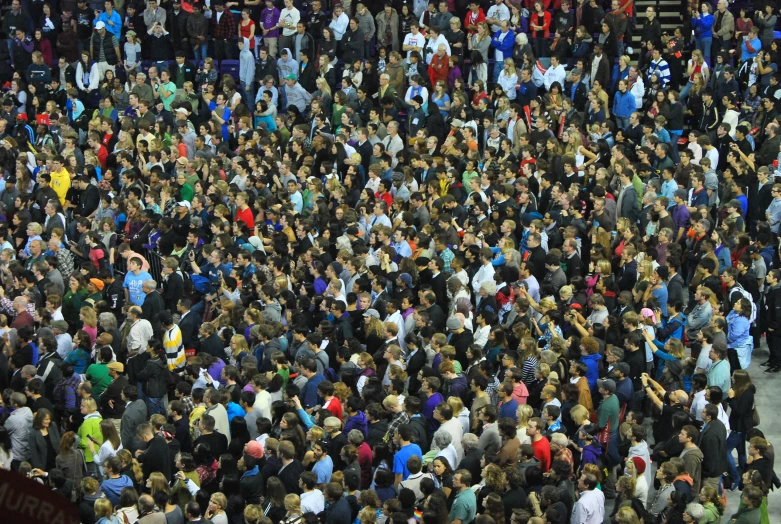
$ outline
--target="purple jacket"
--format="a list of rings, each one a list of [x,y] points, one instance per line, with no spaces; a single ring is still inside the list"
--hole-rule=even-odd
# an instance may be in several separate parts
[[[349,418],[345,425],[343,432],[348,435],[352,429],[357,429],[361,431],[365,438],[368,434],[368,421],[364,412],[358,411],[356,415]]]
[[[690,214],[688,209],[685,204],[673,207],[671,215],[676,229],[674,232],[674,237],[677,237],[677,232],[680,228],[684,228],[684,235],[683,239],[685,239],[685,235],[689,228],[690,224]]]
[[[262,28],[275,27],[278,23],[280,15],[280,11],[276,8],[269,9],[267,8],[261,12],[260,21]],[[262,30],[260,36],[264,36],[268,38],[278,38],[281,31],[277,28],[270,31],[266,35],[262,35]]]

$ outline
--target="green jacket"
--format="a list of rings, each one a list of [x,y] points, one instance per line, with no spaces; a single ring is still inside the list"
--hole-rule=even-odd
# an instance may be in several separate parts
[[[108,372],[109,371],[106,363],[96,363],[89,366],[86,371],[86,378],[91,382],[93,389],[93,396],[96,398],[100,396],[107,387],[111,384],[112,380]]]
[[[103,442],[103,437],[99,426],[102,420],[102,416],[96,412],[86,416],[82,424],[79,428],[77,433],[80,438],[79,443],[79,448],[83,450],[86,463],[94,462],[93,454],[88,445],[88,435],[93,437],[97,442],[95,445],[96,452]]]
[[[728,524],[760,524],[761,518],[761,512],[760,508],[745,508],[745,507],[738,510],[738,512],[733,515]]]

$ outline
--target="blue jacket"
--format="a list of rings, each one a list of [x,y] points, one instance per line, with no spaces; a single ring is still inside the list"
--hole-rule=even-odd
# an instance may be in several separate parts
[[[700,18],[692,18],[692,26],[694,30],[696,38],[712,38],[712,27],[714,23],[714,16],[710,14],[705,15],[701,13]]]
[[[134,487],[131,479],[125,475],[120,475],[117,479],[108,478],[101,483],[100,490],[112,504],[112,506],[116,506],[119,504],[121,491],[126,487]]]
[[[635,98],[628,90],[623,95],[620,91],[616,91],[614,98],[613,109],[613,113],[615,117],[628,118],[637,110]]]
[[[586,378],[592,391],[595,390],[599,375],[599,362],[603,357],[597,352],[596,354],[583,356],[581,358],[581,362],[587,366]]]
[[[491,47],[493,47],[497,50],[503,53],[504,58],[512,58],[512,53],[513,47],[515,43],[515,33],[511,30],[509,30],[506,37],[502,40],[499,39],[499,35],[501,34],[501,30],[496,32],[491,41]]]

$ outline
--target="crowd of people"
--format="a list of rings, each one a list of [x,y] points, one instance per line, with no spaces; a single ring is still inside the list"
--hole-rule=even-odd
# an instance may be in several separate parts
[[[681,27],[663,32],[654,6],[638,19],[633,1],[467,1],[362,3],[294,0],[229,2],[63,0],[58,3],[12,0],[2,22],[0,122],[0,391],[0,464],[47,486],[78,507],[83,524],[299,524],[589,524],[770,523],[767,494],[781,483],[773,471],[774,449],[762,431],[751,374],[781,372],[781,269],[778,252],[781,209],[778,46],[773,2],[682,4]],[[749,367],[764,338],[770,354],[765,362]],[[739,490],[740,505],[726,507],[726,492]]]

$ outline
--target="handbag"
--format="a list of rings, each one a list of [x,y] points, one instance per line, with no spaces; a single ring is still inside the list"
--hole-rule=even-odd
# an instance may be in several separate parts
[[[755,427],[759,426],[761,421],[759,413],[756,406],[755,402],[752,409],[752,423],[754,427]]]

